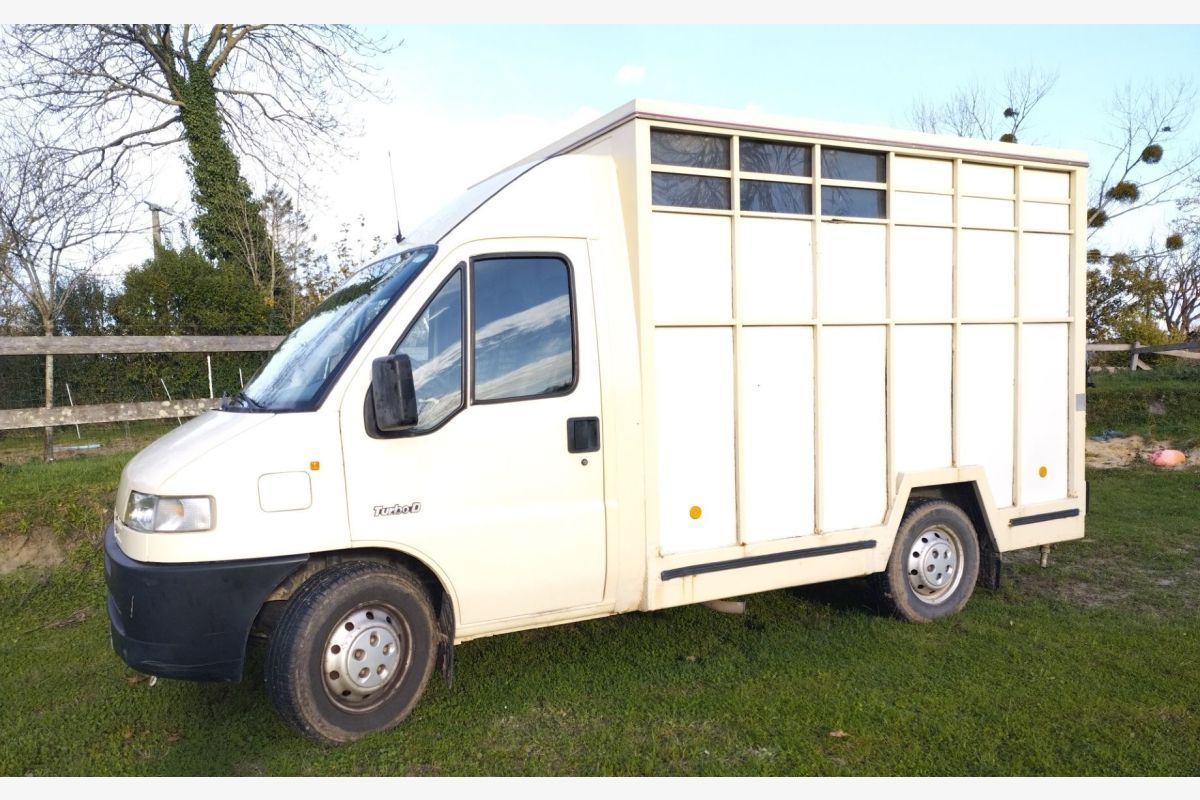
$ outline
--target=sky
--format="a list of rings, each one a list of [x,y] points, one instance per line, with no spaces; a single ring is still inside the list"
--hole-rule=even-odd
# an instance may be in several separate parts
[[[911,128],[910,110],[917,99],[941,101],[973,80],[999,92],[1006,71],[1027,67],[1058,72],[1058,82],[1022,131],[1021,142],[1086,151],[1096,169],[1111,161],[1109,108],[1114,91],[1128,85],[1136,91],[1186,78],[1200,85],[1200,27],[1191,25],[1026,26],[653,25],[459,25],[399,24],[367,28],[399,45],[376,63],[390,101],[368,99],[345,108],[345,123],[362,131],[346,140],[344,152],[305,172],[303,187],[291,186],[319,238],[319,250],[331,251],[341,225],[365,218],[364,237],[394,235],[396,224],[390,173],[394,172],[402,228],[409,231],[471,184],[636,97],[887,127]],[[152,201],[186,213],[190,189],[178,155],[156,161]],[[1160,240],[1169,227],[1163,210],[1106,230],[1104,244],[1112,249],[1142,244],[1154,232]],[[130,239],[107,271],[115,273],[150,256],[148,234]],[[1200,142],[1199,118],[1190,128],[1190,141]],[[264,179],[246,166],[258,189]]]
[[[1114,91],[1190,79],[1200,85],[1200,27],[1186,25],[1066,27],[1044,26],[448,26],[403,25],[372,30],[404,40],[383,66],[395,101],[362,105],[364,136],[353,144],[357,156],[342,163],[337,178],[324,183],[330,194],[322,213],[346,220],[364,213],[372,230],[391,231],[394,217],[386,154],[392,152],[403,226],[409,227],[467,186],[636,96],[842,122],[911,128],[910,112],[916,99],[943,100],[966,83],[977,81],[998,90],[1007,70],[1028,67],[1058,72],[1056,86],[1022,132],[1021,142],[1086,151],[1096,167],[1109,164],[1113,132],[1108,112]],[[1140,242],[1150,221],[1108,234],[1118,247]],[[1199,119],[1190,139],[1200,142]],[[1005,107],[997,97],[997,115]]]

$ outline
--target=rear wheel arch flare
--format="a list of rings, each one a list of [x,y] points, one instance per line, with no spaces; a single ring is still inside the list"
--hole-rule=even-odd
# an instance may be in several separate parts
[[[1001,584],[1002,559],[999,545],[988,515],[985,511],[984,494],[975,480],[954,483],[914,487],[909,497],[905,513],[911,508],[912,503],[919,499],[926,498],[944,500],[953,504],[963,511],[970,520],[977,534],[980,554],[980,568],[978,582],[988,589],[999,589]]]

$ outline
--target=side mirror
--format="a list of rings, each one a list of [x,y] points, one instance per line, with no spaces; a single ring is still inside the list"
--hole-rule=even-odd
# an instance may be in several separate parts
[[[403,354],[395,354],[372,361],[372,391],[376,425],[380,431],[396,431],[415,426],[418,421],[417,404],[410,356]]]

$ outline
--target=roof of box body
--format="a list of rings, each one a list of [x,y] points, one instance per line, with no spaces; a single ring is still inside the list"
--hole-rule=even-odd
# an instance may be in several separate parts
[[[982,156],[1074,166],[1087,166],[1087,154],[1081,151],[1058,149],[867,126],[829,122],[740,110],[731,110],[644,99],[635,99],[512,165],[534,162],[570,151],[633,119],[692,124],[738,131],[819,138],[876,146],[891,146],[968,156]]]

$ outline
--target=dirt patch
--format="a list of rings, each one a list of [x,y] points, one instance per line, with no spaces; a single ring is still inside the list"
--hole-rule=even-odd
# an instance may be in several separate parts
[[[0,575],[8,574],[22,567],[48,568],[57,566],[64,561],[66,555],[62,546],[50,529],[38,528],[26,534],[7,534],[0,537]]]
[[[1171,449],[1172,445],[1167,441],[1147,440],[1138,435],[1109,438],[1103,442],[1087,438],[1085,450],[1086,466],[1102,469],[1121,468],[1147,463],[1147,457],[1159,449]],[[1200,464],[1200,448],[1187,452],[1187,464],[1164,469],[1182,469],[1189,465]]]
[[[1191,608],[1200,602],[1200,546],[1186,546],[1179,551],[1189,559],[1189,565],[1169,572],[1164,568],[1094,551],[1081,554],[1078,561],[1054,552],[1060,546],[1054,545],[1048,567],[1044,569],[1039,566],[1040,553],[1038,548],[1030,548],[1004,553],[1005,567],[1015,567],[1020,571],[1008,574],[1021,591],[1087,609],[1118,608],[1153,617],[1161,613],[1160,605],[1176,603]],[[1074,549],[1094,546],[1096,542],[1087,538],[1062,545]]]

